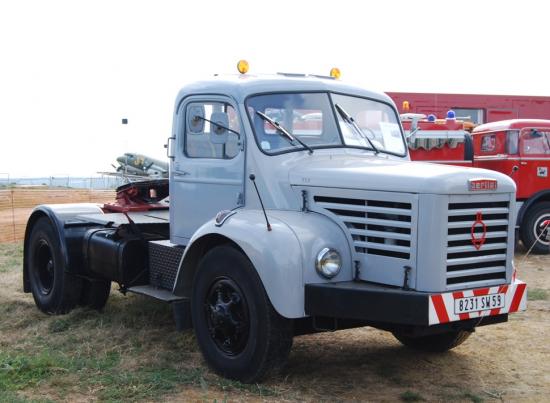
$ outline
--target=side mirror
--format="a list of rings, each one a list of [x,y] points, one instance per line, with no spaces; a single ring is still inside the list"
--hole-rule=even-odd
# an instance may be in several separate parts
[[[188,132],[194,134],[202,133],[204,130],[204,117],[205,113],[203,105],[190,105],[187,111],[187,120]]]
[[[210,119],[211,120],[210,139],[211,143],[216,144],[225,144],[228,139],[228,130],[225,129],[229,126],[229,119],[227,113],[223,112],[213,112]]]

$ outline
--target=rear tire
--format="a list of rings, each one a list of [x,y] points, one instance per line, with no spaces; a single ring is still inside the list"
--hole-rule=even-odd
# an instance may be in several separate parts
[[[256,382],[271,372],[277,371],[285,365],[292,343],[292,321],[281,316],[273,308],[265,292],[262,284],[251,262],[241,252],[230,246],[219,246],[207,253],[200,262],[194,281],[191,305],[193,322],[197,341],[207,364],[216,372],[225,377],[248,383]]]
[[[417,350],[431,352],[444,352],[456,347],[461,344],[471,335],[472,331],[461,330],[444,333],[417,337],[408,336],[398,332],[393,332],[393,335],[404,345],[410,348]]]
[[[82,282],[78,277],[66,272],[59,239],[47,217],[38,219],[31,231],[28,245],[25,249],[25,253],[28,264],[28,272],[31,290],[35,303],[40,310],[48,314],[65,314],[72,310],[76,305],[81,294]]]
[[[532,250],[533,253],[538,254],[546,254],[550,253],[550,241],[546,241],[546,235],[544,234],[537,240],[542,231],[540,228],[540,224],[544,221],[550,219],[550,202],[540,202],[531,207],[526,213],[520,225],[520,237],[525,248],[528,250],[535,244]],[[545,230],[546,234],[550,231],[550,227]]]
[[[87,279],[83,281],[83,285],[79,303],[79,305],[91,308],[97,310],[102,310],[106,304],[110,294],[111,286],[111,281],[105,280],[87,280]]]

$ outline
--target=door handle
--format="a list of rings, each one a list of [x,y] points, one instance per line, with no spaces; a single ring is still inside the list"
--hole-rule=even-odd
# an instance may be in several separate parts
[[[190,173],[186,171],[178,171],[174,173],[174,176],[180,177],[184,177],[185,176],[190,175]]]
[[[169,159],[173,159],[174,158],[174,154],[171,152],[173,151],[172,142],[176,138],[173,136],[168,138],[166,144],[164,144],[164,148],[166,148],[166,152],[167,156]]]

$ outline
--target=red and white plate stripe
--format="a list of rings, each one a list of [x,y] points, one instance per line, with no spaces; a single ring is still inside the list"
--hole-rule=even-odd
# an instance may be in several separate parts
[[[432,325],[487,316],[516,312],[525,310],[527,298],[526,283],[514,278],[512,284],[493,287],[431,295],[429,301],[429,325]],[[505,307],[499,308],[454,315],[454,303],[455,299],[493,294],[499,293],[505,293]]]

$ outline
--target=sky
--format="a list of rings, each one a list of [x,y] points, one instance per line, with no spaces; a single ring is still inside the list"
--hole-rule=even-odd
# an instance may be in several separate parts
[[[250,64],[250,73],[296,72],[327,75],[331,67],[341,68],[342,81],[378,91],[435,92],[550,96],[548,28],[550,3],[538,0],[464,1],[319,0],[158,1],[76,0],[0,0],[0,178],[24,176],[93,176],[99,171],[109,171],[117,156],[127,152],[136,152],[159,158],[165,157],[164,144],[171,131],[173,103],[178,91],[185,84],[217,74],[235,74],[237,61],[245,58]],[[121,125],[121,118],[128,118],[128,125]]]

